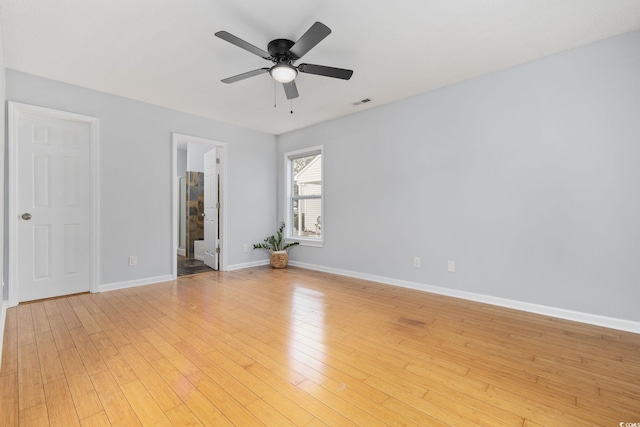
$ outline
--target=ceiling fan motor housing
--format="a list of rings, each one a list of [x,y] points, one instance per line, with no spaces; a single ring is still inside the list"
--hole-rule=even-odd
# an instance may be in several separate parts
[[[293,41],[286,39],[275,39],[268,44],[268,51],[272,58],[274,62],[280,63],[287,62],[291,62],[299,58],[292,55],[288,50],[295,44]]]

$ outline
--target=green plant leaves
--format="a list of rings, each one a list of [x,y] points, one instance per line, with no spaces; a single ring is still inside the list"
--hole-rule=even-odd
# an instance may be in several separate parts
[[[254,249],[263,249],[275,251],[279,251],[286,250],[291,247],[299,244],[299,242],[293,242],[285,243],[283,240],[283,231],[285,227],[285,223],[281,222],[280,226],[276,234],[268,237],[264,239],[264,243],[256,244],[252,245]]]

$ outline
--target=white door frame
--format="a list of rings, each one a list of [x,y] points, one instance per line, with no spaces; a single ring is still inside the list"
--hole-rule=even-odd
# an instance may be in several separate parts
[[[52,118],[65,120],[88,124],[90,128],[90,187],[91,191],[90,238],[90,284],[89,288],[92,293],[98,292],[99,268],[99,205],[100,196],[99,191],[99,118],[9,101],[8,106],[8,188],[9,192],[8,203],[9,262],[8,267],[8,302],[11,307],[18,305],[19,301],[19,286],[18,229],[18,137],[17,132],[20,113],[30,113]]]
[[[183,144],[194,143],[210,145],[219,149],[218,154],[220,158],[219,172],[220,180],[219,184],[220,190],[219,198],[221,203],[219,228],[220,232],[219,238],[220,246],[220,252],[218,262],[219,271],[226,271],[227,267],[226,256],[227,239],[226,214],[227,199],[226,182],[226,166],[227,144],[223,142],[192,136],[176,133],[172,133],[172,200],[173,206],[171,223],[173,240],[171,259],[175,261],[177,254],[179,244],[177,223],[179,202],[177,188],[177,156],[178,146]],[[177,263],[173,261],[172,274],[175,280],[177,277]]]

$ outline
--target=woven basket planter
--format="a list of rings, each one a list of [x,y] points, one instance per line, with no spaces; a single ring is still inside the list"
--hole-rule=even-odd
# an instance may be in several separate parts
[[[287,267],[288,261],[288,254],[286,250],[284,251],[270,251],[270,263],[273,268],[281,269]]]

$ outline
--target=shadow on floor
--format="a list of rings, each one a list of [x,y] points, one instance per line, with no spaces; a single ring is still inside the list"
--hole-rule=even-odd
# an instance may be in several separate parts
[[[205,272],[216,271],[205,265],[203,261],[197,260],[192,258],[188,258],[181,256],[177,256],[177,274],[179,277],[182,276],[196,274]]]

